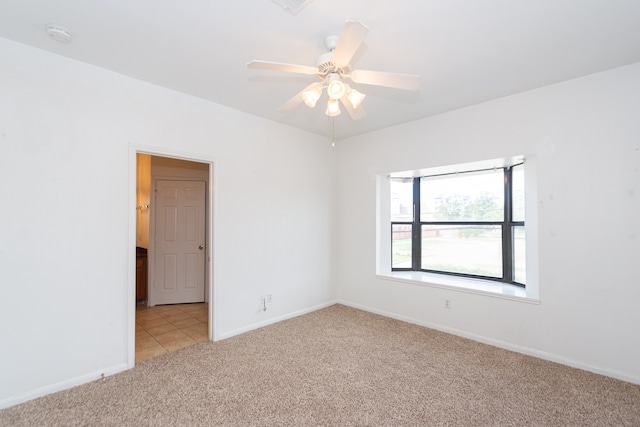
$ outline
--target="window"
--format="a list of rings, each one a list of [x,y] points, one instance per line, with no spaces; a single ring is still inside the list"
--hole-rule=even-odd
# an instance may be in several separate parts
[[[500,168],[409,177],[390,177],[391,271],[419,271],[493,280],[524,287],[526,283],[524,201],[524,168],[523,163]]]

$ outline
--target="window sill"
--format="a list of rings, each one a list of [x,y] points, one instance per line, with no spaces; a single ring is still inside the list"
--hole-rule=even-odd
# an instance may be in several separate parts
[[[377,278],[432,287],[452,290],[469,293],[484,295],[527,303],[534,304],[539,304],[540,300],[527,295],[527,290],[517,286],[486,280],[445,275],[432,273],[411,271],[393,271],[393,272],[382,274],[376,274]]]

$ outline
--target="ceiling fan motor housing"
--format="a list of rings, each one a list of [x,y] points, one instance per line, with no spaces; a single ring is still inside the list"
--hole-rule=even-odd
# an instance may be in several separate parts
[[[330,74],[335,73],[339,74],[341,76],[350,74],[351,70],[349,65],[341,67],[330,61],[331,57],[329,52],[329,57],[325,58],[326,54],[321,56],[318,60],[317,66],[319,71],[318,76],[325,77]]]

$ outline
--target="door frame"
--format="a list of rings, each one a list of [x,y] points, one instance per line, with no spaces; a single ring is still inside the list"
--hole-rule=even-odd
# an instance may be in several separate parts
[[[206,267],[205,292],[208,297],[208,337],[210,341],[215,341],[217,335],[215,331],[216,322],[214,317],[217,300],[215,290],[215,279],[216,271],[214,267],[215,244],[214,233],[216,213],[216,205],[215,200],[217,181],[215,175],[214,159],[201,154],[189,154],[182,152],[135,144],[129,144],[129,174],[128,178],[129,190],[129,203],[127,251],[129,260],[127,285],[127,333],[127,365],[129,369],[135,366],[135,322],[136,300],[136,236],[137,226],[136,221],[137,191],[137,154],[166,157],[182,160],[208,164],[209,168],[208,184],[206,190],[206,220],[205,218],[207,252],[205,262]]]

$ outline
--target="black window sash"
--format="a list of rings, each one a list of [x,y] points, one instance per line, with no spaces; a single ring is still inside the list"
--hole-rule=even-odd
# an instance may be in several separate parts
[[[503,221],[424,221],[420,221],[420,193],[421,177],[413,178],[413,222],[391,222],[392,230],[394,225],[411,225],[412,231],[412,268],[392,268],[393,271],[422,271],[455,276],[477,278],[509,283],[521,287],[526,287],[521,283],[515,282],[513,278],[514,256],[513,227],[524,226],[524,221],[513,221],[513,215],[512,196],[513,192],[512,183],[512,167],[518,165],[514,165],[503,168],[504,173],[504,212]],[[435,270],[421,269],[422,225],[461,225],[474,226],[497,225],[501,227],[502,233],[502,274],[501,278]]]

